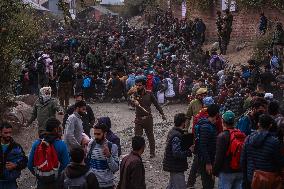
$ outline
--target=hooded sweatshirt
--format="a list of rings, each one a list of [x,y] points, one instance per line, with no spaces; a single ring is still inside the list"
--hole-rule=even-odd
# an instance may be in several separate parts
[[[86,189],[99,189],[99,184],[97,179],[94,173],[89,171],[89,168],[85,165],[80,164],[72,162],[66,167],[65,171],[64,169],[64,174],[61,175],[60,180],[60,187],[58,188],[64,188],[64,180],[67,178],[71,179],[75,179],[85,176],[86,181],[87,185]]]
[[[254,170],[260,170],[270,172],[275,172],[282,168],[283,168],[283,157],[280,152],[280,143],[278,139],[273,136],[270,132],[262,130],[255,132],[249,136],[247,138],[245,142],[241,156],[241,164],[244,175],[244,179],[250,182],[252,181]]]

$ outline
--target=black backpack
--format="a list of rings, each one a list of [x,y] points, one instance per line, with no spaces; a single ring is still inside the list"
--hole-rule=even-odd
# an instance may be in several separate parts
[[[92,172],[90,169],[86,174],[81,176],[82,177],[72,178],[72,179],[68,177],[67,176],[65,172],[64,173],[65,178],[64,179],[64,189],[88,189],[87,179],[88,175],[92,173]]]

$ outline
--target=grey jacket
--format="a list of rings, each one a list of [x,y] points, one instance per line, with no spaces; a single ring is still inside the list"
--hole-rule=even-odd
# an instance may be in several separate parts
[[[69,152],[72,148],[81,147],[82,135],[84,131],[83,130],[83,123],[81,119],[81,116],[76,112],[73,113],[73,114],[69,116],[66,122],[64,133],[64,140],[67,145]]]

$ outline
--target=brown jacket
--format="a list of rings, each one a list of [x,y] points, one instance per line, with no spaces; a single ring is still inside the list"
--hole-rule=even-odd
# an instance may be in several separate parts
[[[120,168],[120,179],[117,189],[146,189],[145,178],[145,171],[141,156],[135,152],[131,152],[130,154],[123,158]]]
[[[138,107],[136,109],[136,118],[140,118],[146,116],[152,117],[151,110],[151,105],[153,104],[162,116],[163,114],[164,116],[162,109],[158,103],[156,98],[155,97],[151,92],[145,91],[145,93],[141,95],[139,95],[136,93],[133,94],[136,101],[137,100],[139,102],[140,106],[142,106],[148,113],[145,112],[142,108]]]

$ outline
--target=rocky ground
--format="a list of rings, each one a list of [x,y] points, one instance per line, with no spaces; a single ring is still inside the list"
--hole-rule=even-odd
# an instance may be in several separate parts
[[[186,105],[182,104],[177,105],[171,105],[163,107],[164,111],[167,116],[168,120],[166,121],[162,121],[161,117],[157,111],[153,107],[154,123],[154,129],[156,141],[156,156],[153,160],[149,158],[149,148],[147,148],[142,158],[143,158],[144,163],[146,171],[146,180],[148,189],[165,189],[170,175],[162,170],[162,162],[165,145],[166,137],[168,131],[173,125],[173,116],[177,113],[186,111]],[[134,132],[134,111],[129,110],[127,105],[122,103],[118,104],[103,103],[101,104],[97,104],[91,105],[95,113],[96,117],[104,116],[108,116],[111,118],[113,131],[118,134],[121,139],[122,147],[122,154],[126,154],[130,151],[131,147],[131,138]],[[36,137],[37,130],[35,125],[32,127],[26,128],[22,128],[19,134],[15,136],[16,141],[22,144],[27,154],[28,154],[31,147],[32,142]],[[34,188],[35,182],[34,177],[30,174],[28,170],[24,170],[20,179],[19,180],[19,188],[22,189]],[[196,185],[196,188],[201,188],[199,179]],[[191,160],[189,158],[189,163]]]

